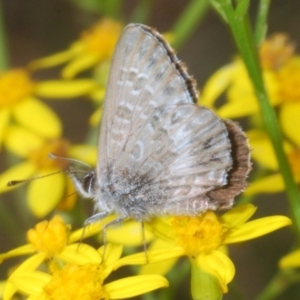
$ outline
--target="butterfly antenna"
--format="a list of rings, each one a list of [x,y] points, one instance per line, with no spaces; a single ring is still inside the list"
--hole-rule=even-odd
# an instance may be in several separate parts
[[[57,174],[64,172],[60,170],[52,173],[50,173],[45,175],[39,176],[34,177],[22,180],[13,180],[8,182],[7,185],[8,186],[13,186],[18,185],[18,184],[27,182],[32,181],[34,180],[43,178]]]
[[[13,180],[8,182],[7,185],[8,186],[14,186],[23,183],[29,182],[34,180],[43,178],[57,174],[62,173],[79,173],[81,172],[86,173],[86,171],[67,170],[60,170],[55,172],[40,176],[38,176],[22,180]],[[57,159],[69,161],[77,163],[85,166],[89,168],[91,168],[89,165],[79,160],[71,158],[63,157],[58,156],[52,153],[49,153],[49,158],[53,159]]]
[[[49,153],[49,158],[54,159],[58,159],[72,162],[80,164],[85,166],[89,168],[91,168],[91,166],[79,160],[71,158],[58,156],[52,153]]]

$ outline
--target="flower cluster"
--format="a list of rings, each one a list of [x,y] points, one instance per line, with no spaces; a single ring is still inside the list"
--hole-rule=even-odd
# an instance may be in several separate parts
[[[132,297],[151,291],[155,289],[168,286],[167,280],[163,277],[159,275],[141,275],[133,276],[106,283],[107,278],[118,266],[122,252],[122,246],[109,244],[97,249],[83,243],[74,243],[83,232],[83,229],[73,233],[70,232],[70,226],[66,225],[59,216],[55,216],[51,221],[45,221],[38,223],[34,229],[30,229],[27,234],[28,244],[8,252],[0,255],[0,261],[9,257],[35,253],[16,268],[7,280],[3,293],[3,300],[11,300],[16,292],[20,292],[29,296],[29,299],[75,299],[84,299],[88,300],[105,299],[116,299]],[[85,237],[97,233],[100,229],[99,224],[90,226],[85,232]]]

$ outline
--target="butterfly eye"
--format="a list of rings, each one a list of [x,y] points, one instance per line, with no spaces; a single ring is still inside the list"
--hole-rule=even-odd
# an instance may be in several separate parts
[[[82,179],[81,182],[83,190],[87,193],[91,194],[93,192],[95,183],[95,171],[87,173]]]

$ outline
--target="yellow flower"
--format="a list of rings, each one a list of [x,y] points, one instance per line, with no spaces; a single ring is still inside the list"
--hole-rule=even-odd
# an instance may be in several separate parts
[[[223,247],[225,245],[246,241],[266,234],[280,228],[291,224],[290,219],[284,216],[275,216],[267,217],[247,222],[249,218],[253,215],[256,209],[253,205],[247,204],[236,207],[219,217],[213,212],[209,211],[199,216],[193,217],[178,217],[162,218],[154,220],[151,224],[154,232],[157,236],[167,241],[169,245],[160,250],[154,251],[149,251],[148,258],[151,263],[164,261],[185,255],[189,257],[192,263],[200,270],[217,279],[219,285],[224,293],[228,292],[227,284],[234,278],[235,270],[233,263],[224,252]],[[128,260],[130,259],[132,263],[141,263],[146,260],[144,252],[123,258],[115,265],[129,264]],[[159,263],[164,271],[165,269],[163,263]],[[159,265],[156,265],[157,269],[156,272],[159,272]]]
[[[168,282],[162,276],[158,275],[134,276],[106,283],[106,279],[116,267],[122,253],[122,246],[106,245],[105,256],[103,258],[104,250],[104,246],[97,250],[86,244],[72,244],[81,237],[84,230],[84,237],[91,236],[99,232],[104,223],[93,224],[84,229],[81,229],[73,233],[69,233],[69,226],[66,225],[59,216],[55,216],[50,222],[45,221],[37,224],[35,228],[28,231],[27,238],[31,243],[0,255],[1,260],[14,256],[19,255],[29,254],[33,252],[38,252],[22,263],[11,275],[8,279],[3,294],[3,299],[6,300],[12,299],[13,295],[18,291],[29,295],[30,299],[75,299],[92,299],[117,299],[131,297],[159,288],[168,286]],[[48,272],[34,271],[43,261],[47,262]]]
[[[252,154],[252,158],[268,171],[268,175],[261,177],[250,183],[245,192],[246,195],[250,195],[258,193],[275,193],[280,192],[285,190],[285,186],[283,178],[279,170],[278,164],[273,147],[269,138],[265,132],[258,130],[252,130],[246,133],[249,138],[250,143],[253,148]],[[284,148],[292,171],[296,182],[300,183],[300,144],[293,144],[285,141]]]
[[[56,257],[65,259],[68,261],[72,261],[72,256],[70,256],[69,249],[75,247],[72,243],[96,234],[100,232],[105,223],[109,222],[110,218],[105,219],[101,222],[92,224],[86,227],[70,233],[70,225],[65,224],[60,216],[56,215],[49,221],[43,221],[37,224],[34,229],[30,229],[27,233],[27,239],[29,243],[8,252],[0,254],[0,263],[5,259],[17,256],[32,254],[34,255],[30,259],[35,262],[37,266],[44,260]]]
[[[259,130],[252,130],[247,133],[252,149],[253,149],[252,154],[253,159],[270,172],[269,174],[252,182],[245,191],[245,194],[266,193],[276,193],[284,190],[285,186],[283,178],[279,170],[279,168],[275,153],[270,140],[266,133]],[[284,133],[287,139],[284,143],[284,148],[292,171],[296,182],[300,183],[300,137],[299,133],[300,123],[300,102],[290,102],[283,106],[279,114],[279,120]]]
[[[282,108],[292,102],[300,102],[300,56],[297,56],[293,53],[294,49],[294,45],[290,43],[285,35],[277,34],[264,42],[261,48],[260,53],[262,68],[262,73],[267,91],[270,101],[274,106],[278,104]],[[256,96],[244,65],[241,59],[237,58],[233,63],[223,67],[214,74],[213,74],[204,87],[201,99],[201,104],[211,107],[215,107],[216,100],[226,91],[227,98],[227,102],[218,110],[218,114],[223,118],[238,118],[259,112],[259,107]]]
[[[152,291],[156,289],[169,286],[167,280],[163,277],[159,275],[138,275],[125,278],[106,283],[104,281],[109,274],[99,263],[87,263],[83,265],[79,265],[74,263],[69,263],[61,269],[49,274],[37,271],[27,272],[20,272],[9,279],[9,282],[18,290],[30,296],[30,300],[57,300],[66,299],[79,300],[83,299],[88,300],[96,300],[121,299],[133,297]],[[8,300],[12,297],[4,297],[3,300]]]
[[[57,215],[50,222],[46,221],[41,222],[36,225],[34,229],[30,229],[27,233],[27,239],[37,251],[45,253],[46,257],[51,257],[55,255],[55,253],[60,253],[64,248],[67,244],[68,240],[69,226],[65,225],[61,217]]]
[[[6,192],[14,188],[18,187],[18,184],[13,187],[7,185],[8,181],[29,179],[35,177],[46,176],[45,179],[28,181],[27,198],[28,206],[35,216],[39,217],[43,217],[51,211],[66,197],[64,202],[60,208],[71,209],[76,199],[76,193],[72,182],[67,173],[62,172],[67,168],[69,161],[62,159],[52,159],[48,157],[51,152],[60,157],[74,157],[89,164],[95,165],[96,159],[96,148],[84,145],[74,145],[72,146],[58,135],[51,138],[51,139],[38,135],[31,131],[15,125],[8,128],[6,133],[5,144],[10,151],[25,160],[8,169],[0,175],[0,192]],[[47,176],[53,173],[58,173],[52,176]]]
[[[62,77],[68,79],[72,78],[82,71],[97,65],[100,62],[110,60],[122,29],[122,24],[107,18],[100,21],[90,29],[82,33],[80,39],[72,44],[69,49],[50,56],[35,61],[30,64],[30,68],[33,69],[46,68],[62,64],[68,62],[68,64],[62,69]]]
[[[93,92],[97,84],[91,80],[83,80],[68,81],[56,80],[40,82],[34,81],[25,69],[13,69],[8,71],[0,73],[0,143],[1,145],[6,135],[6,130],[12,120],[26,128],[29,129],[46,138],[54,138],[61,134],[61,123],[57,116],[53,113],[51,109],[41,102],[37,97],[60,98],[68,98],[86,94]]]
[[[30,77],[29,73],[23,69],[14,69],[0,75],[0,143],[2,144],[5,135],[5,131],[11,120],[12,117],[20,124],[37,132],[37,133],[49,138],[55,137],[61,133],[61,125],[59,120],[52,111],[35,97],[34,93],[38,83],[35,83]]]

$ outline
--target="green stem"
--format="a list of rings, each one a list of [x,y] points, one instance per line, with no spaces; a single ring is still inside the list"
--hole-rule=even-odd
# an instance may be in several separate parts
[[[188,4],[186,8],[173,26],[172,33],[174,33],[175,39],[172,43],[173,47],[178,50],[182,47],[192,34],[202,20],[208,10],[209,6],[209,0],[193,0]]]
[[[265,126],[272,142],[273,147],[277,157],[282,175],[285,183],[290,205],[292,211],[294,224],[300,236],[300,196],[298,188],[295,182],[286,156],[283,149],[283,140],[280,128],[277,119],[275,111],[271,105],[267,95],[263,80],[255,43],[248,24],[246,15],[237,14],[230,0],[218,0],[228,21],[232,33],[238,49],[244,61],[257,96],[260,107],[262,118]]]
[[[255,41],[257,46],[260,46],[265,38],[265,37],[267,30],[267,18],[269,10],[270,2],[270,0],[261,0],[259,3],[258,13],[257,18],[255,30]]]
[[[7,47],[7,43],[5,25],[3,11],[2,7],[2,3],[0,0],[0,70],[7,70],[9,67],[9,57]]]
[[[268,300],[277,299],[278,296],[284,292],[287,288],[293,284],[298,283],[300,282],[300,276],[299,272],[291,269],[287,269],[289,270],[282,270],[277,273],[271,281],[266,287],[263,291],[255,300]]]

